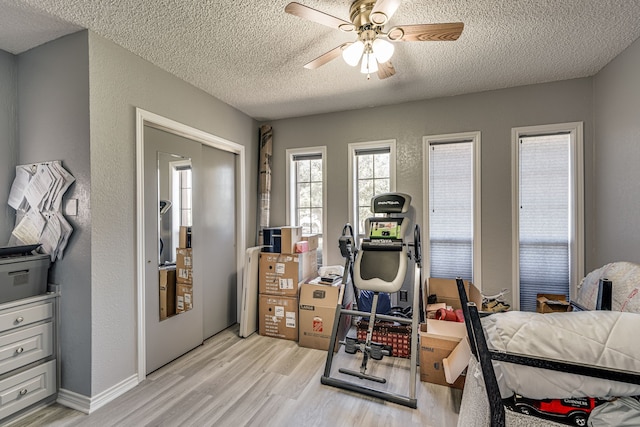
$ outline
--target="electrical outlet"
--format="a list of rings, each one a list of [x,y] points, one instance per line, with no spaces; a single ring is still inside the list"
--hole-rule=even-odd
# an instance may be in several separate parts
[[[408,300],[408,294],[407,290],[400,290],[399,293],[400,302],[407,302]]]

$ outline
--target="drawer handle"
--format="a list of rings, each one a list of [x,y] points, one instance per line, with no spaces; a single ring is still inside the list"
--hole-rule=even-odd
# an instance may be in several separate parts
[[[18,324],[23,322],[24,321],[24,317],[22,316],[18,316],[20,317],[16,318],[15,323],[17,323]]]
[[[22,389],[19,391],[19,395],[22,396],[26,395],[28,392],[28,391],[25,387],[24,389]]]
[[[29,270],[19,270],[21,271],[16,271],[10,272],[6,275],[10,276],[8,277],[20,275],[25,275],[29,273]]]
[[[16,354],[20,354],[24,352],[24,348],[22,347],[20,347],[16,349]]]

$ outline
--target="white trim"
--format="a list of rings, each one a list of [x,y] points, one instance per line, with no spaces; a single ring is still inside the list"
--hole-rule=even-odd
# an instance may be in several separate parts
[[[577,287],[584,274],[584,175],[584,153],[583,122],[571,122],[555,124],[512,128],[512,239],[512,268],[513,298],[512,305],[516,311],[520,309],[519,258],[519,157],[518,142],[521,136],[532,134],[551,134],[561,132],[568,132],[570,136],[570,184],[571,188],[570,213],[573,220],[569,245],[570,262],[569,279],[569,291],[572,298],[576,295]]]
[[[511,181],[512,226],[512,259],[511,263],[512,269],[512,306],[514,310],[520,310],[520,294],[519,271],[519,165],[519,148],[518,144],[519,136],[519,132],[517,128],[512,128],[511,161],[511,168],[512,172]]]
[[[439,143],[454,142],[464,140],[471,140],[472,144],[473,168],[472,174],[474,178],[473,191],[473,265],[472,267],[474,284],[478,290],[482,291],[481,223],[481,146],[481,131],[472,131],[452,134],[430,135],[423,137],[423,227],[422,235],[423,247],[423,267],[425,272],[430,273],[429,234],[429,164],[430,156],[429,146],[433,143]]]
[[[396,192],[396,139],[385,140],[351,143],[348,144],[349,157],[348,170],[348,195],[349,217],[349,222],[353,227],[356,238],[359,232],[358,225],[356,220],[357,216],[357,206],[355,193],[356,181],[355,166],[356,156],[355,154],[357,150],[383,148],[389,148],[390,152],[390,156],[389,160],[390,166],[390,192]]]
[[[286,149],[286,183],[285,188],[286,192],[285,196],[286,204],[286,224],[291,225],[298,225],[294,223],[296,218],[295,211],[295,203],[292,202],[292,197],[295,193],[295,180],[291,173],[291,166],[294,155],[307,154],[320,154],[322,159],[323,208],[322,221],[322,228],[323,248],[322,259],[325,266],[327,262],[327,240],[326,236],[327,228],[327,195],[328,191],[327,182],[327,146],[316,146],[310,147]]]
[[[144,127],[148,126],[190,139],[215,148],[238,155],[235,162],[236,186],[236,210],[239,221],[236,232],[237,288],[237,312],[238,322],[241,310],[244,256],[246,244],[246,208],[245,147],[236,143],[136,107],[136,166],[137,204],[136,208],[137,220],[136,246],[137,268],[137,316],[138,382],[146,378],[146,365],[145,308],[144,237]]]
[[[57,398],[57,403],[84,413],[89,414],[109,403],[138,385],[138,379],[135,374],[91,398],[65,389],[60,389]]]

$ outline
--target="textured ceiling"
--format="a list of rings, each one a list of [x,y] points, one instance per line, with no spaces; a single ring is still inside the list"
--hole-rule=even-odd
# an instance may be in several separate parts
[[[354,36],[284,13],[288,0],[253,1],[247,0],[0,0],[0,49],[16,54],[65,34],[86,28],[118,44],[258,120],[266,120],[384,105],[593,75],[640,36],[640,0],[403,0],[388,26],[423,23],[464,22],[465,28],[459,40],[452,42],[399,42],[392,60],[397,74],[383,81],[372,75],[371,80],[339,58],[315,70],[303,69],[304,64],[344,42],[354,40]],[[348,21],[349,0],[298,0],[303,4]]]

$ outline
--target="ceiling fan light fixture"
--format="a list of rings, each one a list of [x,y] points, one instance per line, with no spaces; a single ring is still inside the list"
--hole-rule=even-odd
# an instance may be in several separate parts
[[[362,41],[358,40],[343,50],[342,56],[346,63],[351,66],[356,66],[360,60],[364,51],[365,46]]]
[[[394,48],[393,44],[385,40],[377,38],[373,42],[372,49],[376,59],[379,63],[384,63],[390,60],[394,52]]]
[[[363,55],[361,66],[361,73],[365,74],[374,73],[378,71],[378,65],[374,54],[368,52]]]

